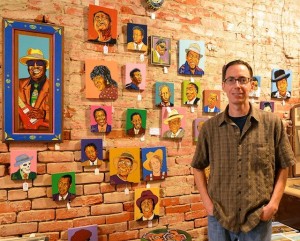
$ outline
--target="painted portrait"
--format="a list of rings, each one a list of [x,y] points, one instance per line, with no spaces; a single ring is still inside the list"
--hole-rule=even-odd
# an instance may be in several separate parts
[[[90,226],[85,226],[70,228],[68,230],[68,241],[98,241],[98,226],[96,225],[88,225]]]
[[[116,100],[118,97],[118,83],[117,81],[119,77],[118,74],[119,72],[117,62],[113,61],[106,61],[91,59],[87,59],[85,62],[85,78],[86,94],[86,98],[94,98],[104,100]]]
[[[76,197],[75,172],[63,172],[65,173],[60,173],[52,174],[52,197],[53,201],[71,201]]]
[[[127,23],[127,50],[138,51],[143,52],[147,52],[148,48],[147,43],[148,36],[147,35],[147,25],[138,24],[132,23]]]
[[[155,220],[159,219],[160,203],[160,194],[159,196],[160,189],[158,188],[138,188],[140,189],[135,189],[135,198],[134,203],[135,201],[134,212],[134,217],[136,221],[148,221]]]
[[[126,116],[126,134],[129,136],[135,137],[136,136],[141,136],[145,134],[146,132],[147,111],[144,109],[127,109]]]
[[[170,66],[171,64],[171,39],[169,38],[158,36],[151,36],[151,52],[150,63],[154,65]]]
[[[187,40],[179,40],[179,64],[178,73],[181,74],[186,75],[190,75],[203,76],[204,74],[205,52],[205,42],[203,41]]]
[[[96,133],[107,133],[111,132],[112,128],[112,106],[91,106],[90,115],[90,128],[91,132]]]
[[[193,123],[193,127],[194,131],[193,130],[194,135],[194,139],[197,143],[198,140],[198,137],[201,130],[202,126],[204,123],[206,121],[210,118],[206,117],[201,117],[196,119],[195,119]]]
[[[274,106],[274,101],[261,101],[260,104],[260,109],[268,112],[274,112],[274,108],[275,104]]]
[[[174,105],[174,83],[160,82],[156,82],[155,85],[155,106],[158,107],[173,107]]]
[[[125,89],[135,91],[141,91],[145,90],[146,84],[146,65],[144,64],[130,64],[130,63],[125,65]]]
[[[216,113],[220,112],[220,104],[221,92],[218,90],[204,90],[203,93],[203,112],[206,113]]]
[[[249,92],[249,97],[260,97],[261,89],[261,76],[253,76],[252,85],[252,89],[250,93]]]
[[[183,104],[188,105],[199,105],[201,97],[200,82],[201,81],[196,81],[192,82],[188,80],[184,80],[182,83],[182,100]]]
[[[166,151],[166,147],[153,147],[149,148],[141,148],[142,163],[143,169],[143,180],[148,181],[160,180],[164,180],[167,176],[167,170]]]
[[[183,137],[185,133],[185,124],[186,122],[184,117],[185,115],[185,108],[183,107],[162,107],[162,118],[161,137],[166,138],[172,138],[179,139],[183,138]]]
[[[286,99],[291,97],[292,85],[292,71],[288,70],[278,69],[273,69],[271,75],[271,84],[272,82],[271,89],[271,98],[282,99]]]
[[[117,33],[117,10],[95,5],[89,5],[88,20],[88,40],[94,43],[105,44],[114,44],[116,43]]]
[[[82,139],[81,142],[81,162],[82,166],[101,166],[103,163],[103,144],[102,139]]]
[[[37,175],[37,151],[35,150],[12,150],[10,156],[10,171],[11,179],[14,180],[22,180],[35,179]]]
[[[128,147],[126,148],[110,148],[109,154],[110,170],[110,184],[120,184],[139,183],[141,178],[140,171],[141,173],[140,164],[140,148],[134,147]]]
[[[141,241],[150,241],[154,240],[161,241],[185,241],[192,241],[192,237],[190,234],[183,230],[175,229],[154,229],[156,230],[152,230],[142,235]]]

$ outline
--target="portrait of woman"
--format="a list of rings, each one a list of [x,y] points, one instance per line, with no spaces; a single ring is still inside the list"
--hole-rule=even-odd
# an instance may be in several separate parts
[[[154,148],[142,148],[141,153],[142,151],[143,171],[143,180],[147,181],[158,180],[162,180],[166,178],[167,177],[166,158],[166,148],[164,147],[158,147]]]
[[[91,132],[94,132],[107,133],[111,132],[112,127],[111,126],[111,117],[112,107],[108,106],[92,106],[91,109]]]
[[[114,44],[116,43],[117,25],[117,10],[101,7],[94,5],[90,5],[89,8],[89,41],[90,41],[98,43],[103,43]]]

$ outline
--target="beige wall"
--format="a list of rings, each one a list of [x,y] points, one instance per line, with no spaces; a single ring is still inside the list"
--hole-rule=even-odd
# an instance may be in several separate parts
[[[124,185],[109,185],[109,172],[108,163],[100,169],[100,176],[95,176],[92,170],[84,170],[80,164],[80,140],[84,138],[105,138],[89,132],[89,105],[105,104],[114,106],[113,123],[113,131],[105,137],[106,149],[113,147],[137,146],[142,147],[167,146],[168,177],[165,181],[150,183],[154,187],[162,187],[162,199],[159,223],[153,222],[153,228],[163,227],[178,228],[188,231],[197,241],[206,240],[206,214],[199,195],[195,188],[190,164],[195,147],[192,134],[192,119],[203,116],[201,104],[193,114],[187,106],[186,134],[182,141],[163,140],[158,137],[149,135],[149,127],[160,127],[160,110],[154,106],[154,82],[159,81],[175,82],[175,105],[181,106],[181,82],[188,78],[177,75],[178,49],[178,40],[183,39],[202,40],[206,42],[206,53],[205,74],[202,78],[194,77],[201,82],[202,89],[221,89],[221,69],[226,62],[239,58],[248,61],[253,67],[255,75],[262,75],[262,97],[258,100],[270,100],[270,79],[272,67],[293,70],[293,97],[282,105],[282,101],[276,101],[276,112],[282,117],[299,99],[299,78],[300,2],[289,0],[266,1],[194,0],[166,0],[162,8],[155,12],[156,20],[149,18],[152,12],[143,0],[132,0],[100,1],[100,5],[118,10],[118,36],[117,43],[106,57],[100,50],[100,46],[87,42],[87,21],[88,5],[95,1],[75,0],[46,1],[32,0],[7,0],[0,3],[1,17],[31,21],[44,15],[51,22],[64,27],[64,129],[71,132],[71,140],[64,141],[56,149],[54,144],[40,143],[0,144],[0,236],[27,235],[31,233],[43,233],[51,237],[51,240],[67,240],[67,228],[93,224],[98,224],[100,241],[138,240],[146,231],[151,230],[146,224],[135,222],[133,212],[134,188],[145,187],[145,181],[130,186],[130,195],[124,195]],[[122,83],[124,79],[124,64],[139,62],[139,54],[126,51],[126,26],[128,22],[148,24],[148,35],[159,35],[172,38],[172,63],[168,70],[169,74],[164,74],[161,67],[147,65],[147,89],[141,93],[142,101],[137,101],[137,94],[119,87],[119,99],[114,102],[103,102],[85,99],[84,59],[89,58],[104,60],[117,60],[120,72],[118,82]],[[9,174],[10,151],[22,148],[32,148],[38,151],[38,176],[30,185],[28,192],[22,192],[22,182],[11,181]],[[65,205],[53,202],[51,198],[51,174],[65,171],[76,171],[76,189],[78,196],[71,204],[71,209],[67,210]],[[146,140],[126,137],[124,129],[126,108],[146,108],[148,118]],[[226,107],[227,97],[222,93],[222,109]],[[1,28],[0,42],[4,43]],[[0,50],[1,58],[4,51]]]

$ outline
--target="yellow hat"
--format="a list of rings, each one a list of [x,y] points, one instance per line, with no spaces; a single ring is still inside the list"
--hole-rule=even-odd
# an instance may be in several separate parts
[[[48,60],[44,58],[44,56],[43,52],[39,49],[37,49],[29,48],[27,51],[27,56],[24,56],[20,58],[20,63],[25,64],[23,65],[27,65],[27,61],[30,60],[42,60],[46,62],[46,67],[48,70],[49,66],[49,62]]]
[[[160,160],[162,164],[163,157],[163,153],[162,149],[158,149],[154,152],[148,152],[146,155],[147,160],[143,163],[143,167],[147,170],[152,171],[152,168],[150,166],[150,161],[153,156],[157,156]]]

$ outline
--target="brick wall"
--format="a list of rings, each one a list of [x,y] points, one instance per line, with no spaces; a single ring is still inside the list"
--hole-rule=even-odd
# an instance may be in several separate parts
[[[85,138],[105,138],[89,132],[89,106],[99,104],[114,105],[113,131],[105,137],[106,151],[111,147],[138,146],[142,147],[167,146],[168,179],[150,184],[162,188],[162,200],[160,210],[161,219],[153,223],[153,228],[163,227],[178,228],[188,231],[196,241],[206,240],[207,224],[206,213],[194,185],[192,172],[189,165],[195,148],[192,136],[192,119],[203,116],[201,104],[193,113],[187,108],[186,134],[182,141],[163,140],[147,132],[145,141],[135,138],[125,137],[125,108],[147,108],[147,127],[160,127],[160,110],[154,107],[153,93],[155,81],[175,82],[175,105],[181,107],[181,82],[187,78],[177,75],[178,49],[178,40],[183,39],[203,40],[206,44],[205,76],[195,78],[200,80],[202,89],[221,89],[221,69],[226,62],[239,58],[248,61],[253,67],[255,74],[262,76],[262,96],[253,104],[258,106],[258,100],[270,100],[270,84],[271,69],[278,68],[293,70],[293,97],[284,103],[276,101],[276,112],[281,116],[299,101],[299,50],[300,30],[299,1],[268,1],[252,0],[235,2],[228,0],[166,0],[162,8],[155,12],[156,20],[149,18],[152,12],[144,0],[101,0],[99,5],[118,10],[118,41],[107,56],[100,52],[101,46],[87,42],[87,21],[88,5],[95,1],[77,0],[44,1],[34,0],[7,0],[0,3],[1,17],[30,21],[40,19],[44,14],[48,21],[64,27],[64,129],[70,131],[70,139],[60,144],[58,151],[54,144],[40,143],[0,143],[0,237],[26,235],[33,233],[45,234],[52,240],[67,240],[67,228],[97,224],[100,241],[139,240],[144,233],[152,229],[145,224],[134,221],[133,208],[134,188],[146,187],[145,181],[129,186],[130,192],[128,196],[124,194],[125,185],[110,185],[108,163],[100,169],[100,175],[96,177],[91,170],[80,167],[80,139]],[[161,67],[147,65],[147,89],[141,93],[143,101],[137,101],[137,94],[119,88],[119,99],[113,103],[85,99],[84,59],[117,60],[120,71],[118,82],[123,83],[124,75],[122,71],[124,64],[139,62],[139,54],[126,51],[126,26],[128,22],[148,24],[148,35],[160,35],[172,39],[172,62],[166,75]],[[10,180],[9,172],[10,150],[26,147],[38,150],[38,176],[34,181],[29,183],[29,192],[22,192],[22,182]],[[78,196],[71,204],[71,209],[67,211],[66,204],[56,204],[51,198],[51,174],[63,171],[76,171],[76,192]],[[226,96],[222,94],[222,110],[227,105]],[[0,108],[2,113],[3,98],[0,98]],[[0,42],[3,43],[2,30],[1,26]],[[1,58],[4,52],[0,49]]]

